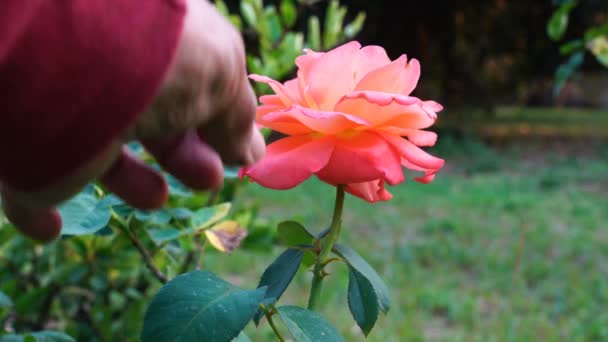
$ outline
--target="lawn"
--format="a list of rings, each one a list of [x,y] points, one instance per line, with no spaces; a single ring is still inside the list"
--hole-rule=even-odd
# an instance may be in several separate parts
[[[395,195],[390,202],[372,205],[351,197],[347,198],[342,239],[366,257],[384,278],[390,289],[393,305],[388,315],[382,316],[368,341],[596,341],[608,339],[608,171],[608,149],[588,142],[531,145],[523,143],[516,147],[493,150],[478,143],[444,138],[442,144],[433,152],[447,159],[447,165],[432,184],[423,185],[410,181],[389,190]],[[295,218],[317,232],[329,223],[332,204],[333,189],[313,179],[292,190],[275,192],[252,184],[241,195],[236,207],[259,203],[261,218],[271,222]],[[230,257],[208,254],[205,264],[211,269],[245,286],[255,286],[264,268],[281,250],[277,248],[267,252],[236,251]],[[340,330],[348,341],[364,341],[349,313],[346,303],[347,272],[336,264],[324,287],[323,312]],[[311,272],[300,271],[294,283],[280,302],[305,305]],[[248,326],[248,332],[254,341],[272,340],[267,327],[257,330]]]

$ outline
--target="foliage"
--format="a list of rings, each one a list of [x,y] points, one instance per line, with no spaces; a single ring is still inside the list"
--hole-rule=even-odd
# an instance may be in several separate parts
[[[244,250],[271,250],[275,237],[274,229],[257,217],[257,203],[231,212],[231,205],[245,184],[236,178],[236,169],[226,168],[224,187],[219,191],[204,193],[192,192],[167,173],[170,195],[169,204],[162,210],[150,212],[133,209],[98,185],[93,183],[59,208],[64,222],[61,239],[45,245],[39,245],[15,233],[15,229],[0,214],[0,261],[5,271],[0,274],[0,341],[138,341],[189,341],[194,339],[214,341],[247,341],[247,336],[242,331],[257,311],[269,316],[278,315],[294,335],[312,338],[321,332],[340,337],[335,330],[317,314],[287,306],[273,306],[293,278],[277,278],[286,266],[294,276],[302,263],[309,262],[311,254],[292,245],[263,276],[257,289],[245,290],[201,268],[210,266],[202,261],[233,250],[243,242]],[[304,48],[325,49],[352,37],[361,29],[365,16],[360,13],[354,21],[345,26],[346,9],[336,0],[329,1],[322,31],[317,16],[310,17],[309,33],[299,30],[306,11],[315,1],[282,0],[278,6],[262,4],[262,0],[241,0],[238,15],[231,14],[225,3],[217,1],[217,6],[243,33],[249,45],[247,60],[250,71],[278,78],[288,77],[293,71],[295,58]],[[158,167],[137,143],[128,146],[146,161]],[[288,233],[287,241],[295,241]],[[311,248],[312,238],[305,248]]]
[[[591,53],[596,59],[600,63],[608,68],[608,22],[587,28],[583,36],[569,41],[561,45],[560,49],[560,53],[565,56],[569,56],[568,60],[558,67],[555,77],[554,96],[558,95],[566,82],[583,64],[584,57],[587,52]],[[547,33],[553,41],[560,41],[566,33],[571,13],[580,3],[575,0],[564,0],[560,1],[556,1],[558,7],[554,12],[547,24]]]
[[[230,13],[228,7],[223,0],[215,0],[216,5],[224,15],[228,16],[235,25],[243,30],[247,42],[251,41],[247,37],[252,37],[253,42],[246,47],[249,52],[247,60],[248,69],[251,73],[264,75],[277,80],[282,80],[290,76],[294,69],[295,58],[301,54],[304,48],[308,48],[318,51],[327,50],[343,42],[356,36],[362,28],[365,18],[365,13],[359,13],[353,21],[345,25],[344,21],[348,9],[340,4],[338,0],[330,0],[326,11],[324,23],[322,29],[319,17],[315,15],[306,15],[307,10],[319,1],[301,0],[281,0],[278,7],[272,4],[264,5],[262,0],[240,0],[240,15]],[[269,88],[265,85],[255,84],[258,93],[266,93]],[[297,30],[308,17],[306,34]]]

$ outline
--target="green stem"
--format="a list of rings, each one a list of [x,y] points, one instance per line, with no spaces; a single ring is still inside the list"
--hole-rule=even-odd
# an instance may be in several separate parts
[[[276,335],[280,342],[284,342],[285,340],[278,329],[272,318],[273,312],[266,310],[264,310],[266,318],[274,333]]]
[[[344,189],[344,185],[338,185],[336,189],[336,198],[332,221],[328,234],[319,241],[319,248],[320,248],[313,270],[313,277],[310,295],[308,303],[308,309],[312,310],[316,309],[322,287],[322,281],[326,274],[324,269],[325,265],[329,263],[327,259],[334,245],[337,241],[339,237],[341,228],[341,220],[345,195]]]

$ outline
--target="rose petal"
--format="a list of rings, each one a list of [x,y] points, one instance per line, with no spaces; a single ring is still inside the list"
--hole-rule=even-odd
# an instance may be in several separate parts
[[[370,45],[364,47],[359,51],[357,60],[355,66],[356,77],[355,78],[355,84],[356,84],[367,75],[374,70],[375,70],[391,63],[390,59],[386,53],[385,49],[379,46]]]
[[[444,164],[444,160],[433,156],[427,153],[409,141],[400,137],[384,133],[380,133],[401,155],[404,158],[411,163],[424,169],[437,170],[441,168]]]
[[[332,137],[327,137],[316,139],[309,135],[302,136],[294,136],[281,139],[269,145],[267,148],[265,157],[259,162],[250,167],[244,168],[240,173],[241,177],[247,175],[254,181],[266,187],[276,189],[289,189],[299,184],[324,167],[327,163],[332,153],[336,140]]]
[[[331,157],[326,166],[316,174],[322,180],[333,185],[365,182],[376,179],[381,179],[385,180],[392,185],[402,182],[404,178],[400,161],[400,156],[383,138],[376,134],[367,132],[362,132],[353,137],[347,138],[338,138]]]
[[[390,200],[393,196],[385,189],[383,180],[375,180],[367,182],[359,183],[355,183],[349,184],[345,187],[345,191],[363,199],[371,203],[379,201],[386,201]]]
[[[256,115],[256,123],[260,126],[268,128],[287,135],[300,135],[310,133],[311,131],[309,128],[300,123],[295,121],[289,122],[269,122],[265,120],[266,115],[273,112],[282,111],[285,109],[283,106],[267,105],[257,106]]]
[[[407,136],[409,141],[413,143],[418,146],[433,146],[436,142],[437,138],[437,134],[433,132],[426,131],[414,129],[404,128],[393,126],[381,126],[375,130],[383,132],[393,135],[400,136]]]
[[[248,77],[254,81],[268,84],[279,97],[285,106],[288,107],[294,104],[299,104],[303,102],[300,96],[299,91],[296,80],[290,80],[294,82],[288,81],[284,84],[270,78],[266,76],[252,74]]]
[[[336,111],[347,113],[364,119],[375,125],[392,126],[414,129],[422,129],[430,126],[436,121],[436,114],[431,113],[423,108],[424,102],[415,97],[371,91],[356,91],[348,94],[343,97],[336,107]]]
[[[420,64],[416,59],[412,59],[408,65],[407,61],[407,57],[403,54],[399,59],[368,73],[358,83],[354,90],[360,90],[377,91],[398,94],[409,95],[416,87],[420,74]]]
[[[334,49],[312,60],[308,66],[307,64],[299,76],[305,82],[299,86],[309,87],[310,94],[317,104],[319,109],[324,110],[333,110],[335,105],[342,96],[353,89],[355,84],[354,82],[355,66],[358,56],[358,52],[361,46],[358,42],[351,42]]]
[[[337,112],[324,112],[302,107],[296,105],[286,110],[269,113],[262,118],[264,122],[271,126],[277,123],[299,123],[307,127],[312,131],[328,134],[335,134],[361,126],[369,126],[370,124],[365,120],[348,114]]]

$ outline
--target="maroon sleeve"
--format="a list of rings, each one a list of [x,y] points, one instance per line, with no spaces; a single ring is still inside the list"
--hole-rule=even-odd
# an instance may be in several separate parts
[[[18,190],[38,190],[57,181],[87,161],[121,133],[152,100],[170,64],[178,42],[186,12],[184,0],[2,0],[0,4],[0,180]]]

